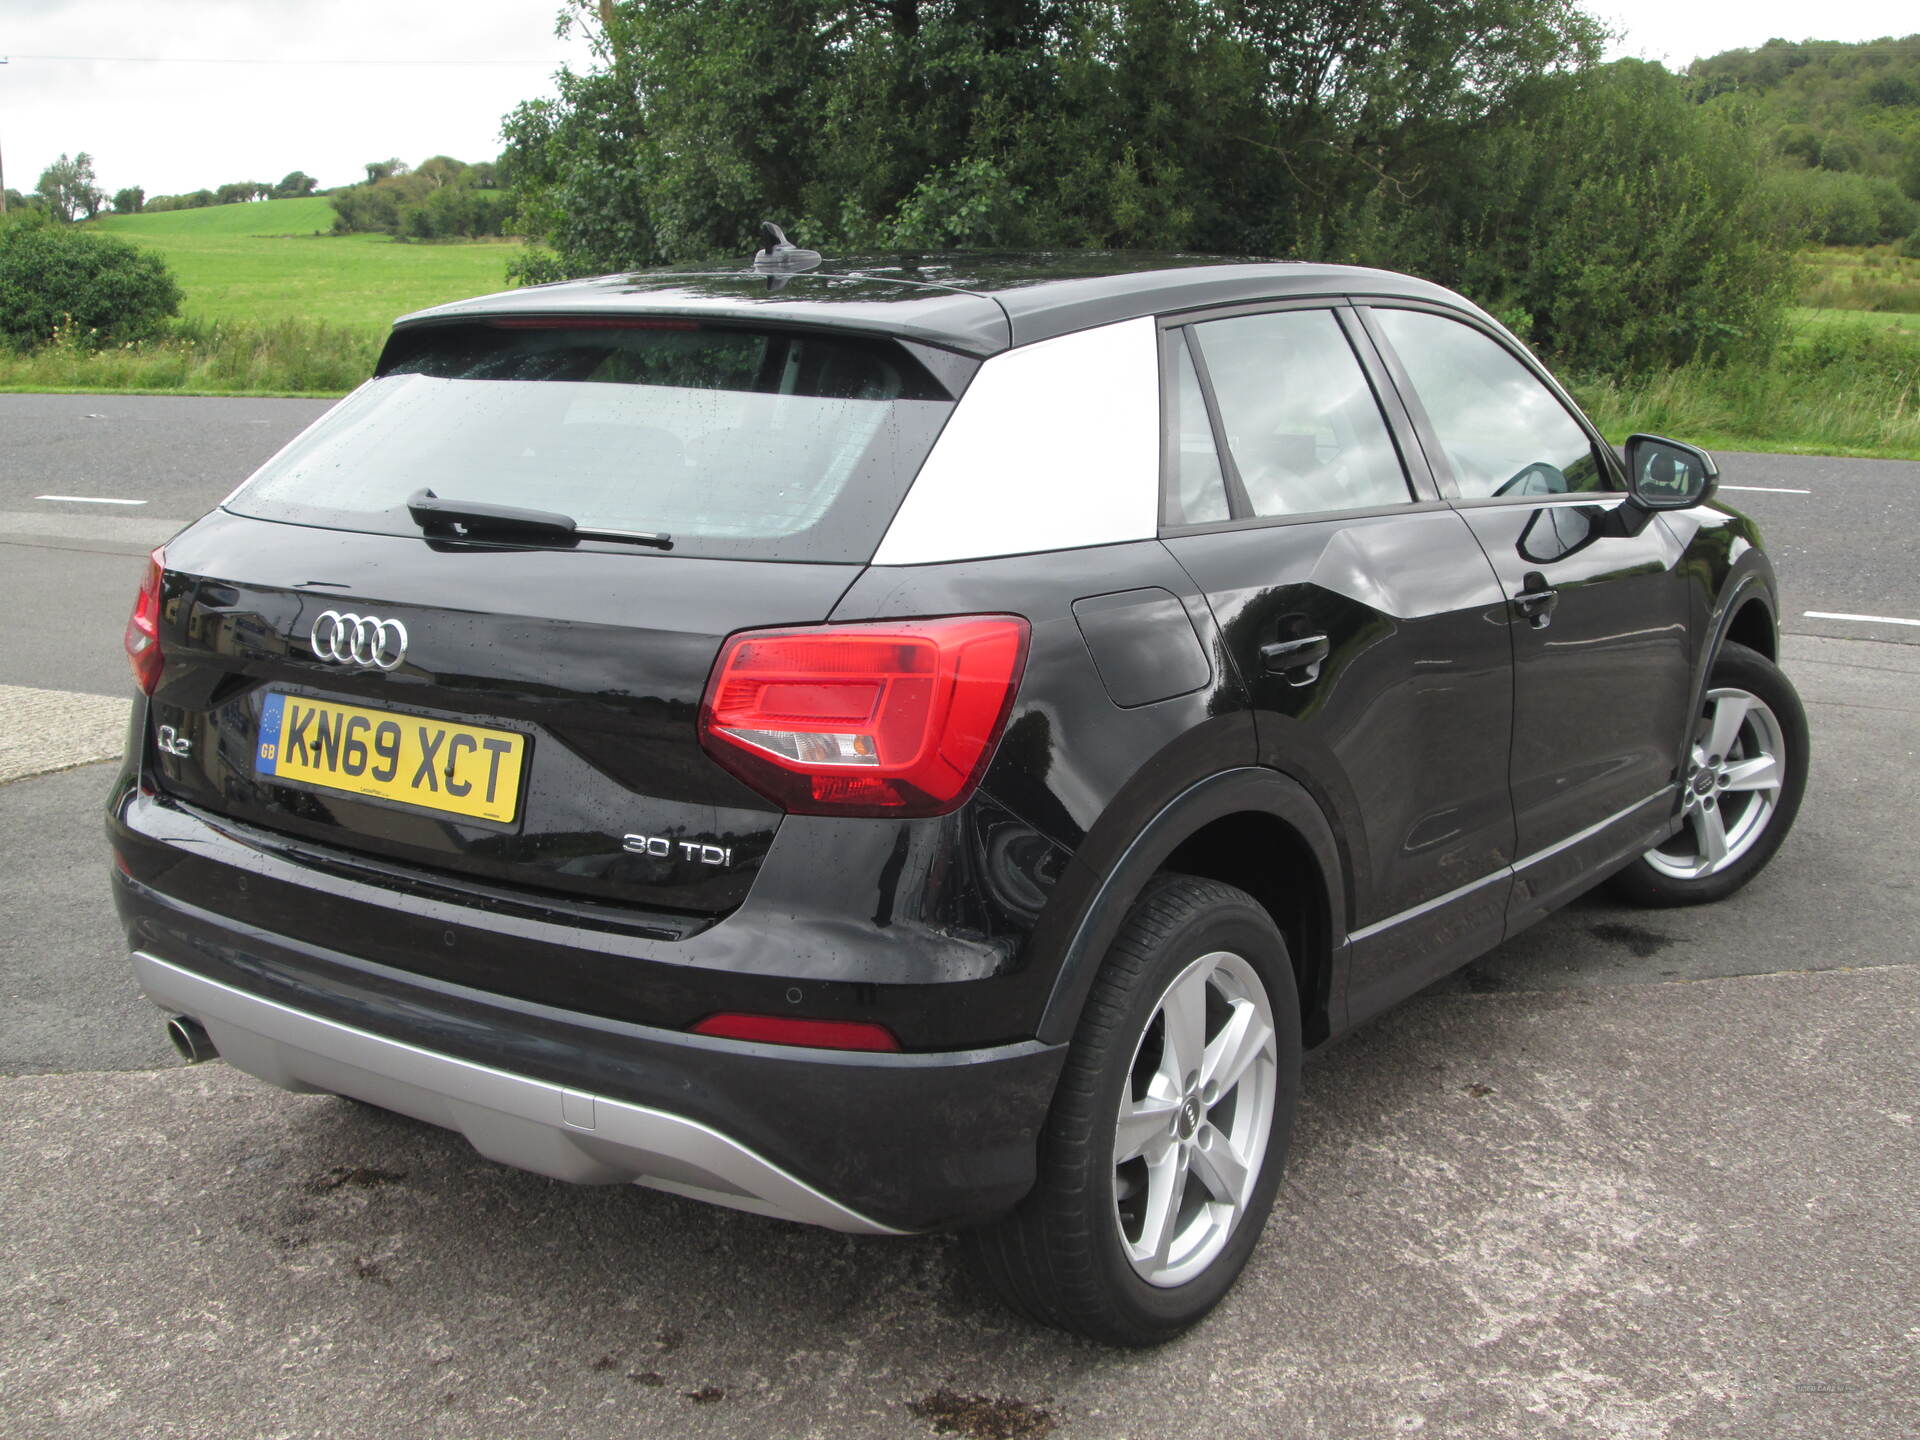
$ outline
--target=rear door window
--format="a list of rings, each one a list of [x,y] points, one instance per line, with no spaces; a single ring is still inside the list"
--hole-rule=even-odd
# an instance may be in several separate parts
[[[391,340],[377,376],[262,468],[226,507],[259,518],[395,534],[419,534],[405,501],[423,487],[440,498],[561,513],[583,528],[669,533],[675,554],[829,562],[869,559],[955,401],[908,347],[892,341],[826,333],[778,332],[681,320],[594,318],[571,320],[503,320],[402,330]]]
[[[1368,509],[1412,502],[1402,462],[1368,378],[1332,310],[1304,309],[1245,315],[1196,324],[1190,337],[1201,352],[1229,452],[1253,514],[1268,517]]]

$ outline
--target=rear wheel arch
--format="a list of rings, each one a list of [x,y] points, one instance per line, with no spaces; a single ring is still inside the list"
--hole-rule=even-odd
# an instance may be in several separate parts
[[[1209,821],[1175,847],[1157,873],[1209,878],[1242,890],[1259,902],[1286,940],[1295,973],[1304,1043],[1310,1047],[1328,1038],[1331,1030],[1330,1000],[1334,924],[1327,887],[1320,871],[1320,860],[1310,842],[1282,818],[1268,811],[1240,811]]]
[[[1335,983],[1336,936],[1341,935],[1347,906],[1344,873],[1333,831],[1319,805],[1301,784],[1272,769],[1246,766],[1204,778],[1171,800],[1150,820],[1098,884],[1076,919],[1039,1026],[1039,1038],[1052,1042],[1070,1040],[1103,958],[1135,901],[1157,875],[1182,874],[1216,880],[1246,891],[1265,908],[1289,945],[1300,995],[1303,1039],[1311,1047],[1341,1027]]]

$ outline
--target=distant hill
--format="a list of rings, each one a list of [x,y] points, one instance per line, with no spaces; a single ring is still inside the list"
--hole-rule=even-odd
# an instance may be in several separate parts
[[[1696,61],[1689,69],[1700,99],[1712,103],[1750,105],[1782,159],[1810,168],[1885,177],[1900,182],[1911,198],[1920,200],[1920,34],[1855,43],[1771,40],[1757,49],[1736,49]]]

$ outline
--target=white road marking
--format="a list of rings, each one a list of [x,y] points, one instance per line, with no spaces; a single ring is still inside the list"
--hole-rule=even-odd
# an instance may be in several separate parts
[[[114,505],[137,506],[145,505],[147,501],[139,499],[58,495],[38,495],[35,500],[68,503],[84,503]]]
[[[1879,624],[1887,624],[1920,627],[1920,619],[1827,612],[1803,612],[1804,618]]]
[[[1720,484],[1717,488],[1721,490],[1754,492],[1763,493],[1780,493],[1804,495],[1809,495],[1814,492],[1807,489],[1799,489],[1783,487],[1768,487]]]

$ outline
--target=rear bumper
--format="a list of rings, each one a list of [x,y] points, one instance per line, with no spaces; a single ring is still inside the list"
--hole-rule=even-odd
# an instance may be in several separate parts
[[[1037,1138],[1064,1055],[1063,1047],[1028,1041],[968,1051],[869,1055],[722,1040],[563,1010],[423,976],[250,926],[115,871],[114,891],[141,984],[157,1005],[200,1021],[231,1064],[285,1088],[346,1094],[456,1130],[492,1159],[572,1181],[640,1183],[735,1207],[850,1231],[885,1233],[958,1227],[1010,1210],[1033,1184]]]
[[[138,951],[131,956],[136,979],[148,997],[165,1011],[193,1016],[207,1030],[223,1060],[288,1091],[344,1094],[459,1132],[488,1159],[578,1183],[639,1183],[733,1207],[856,1233],[900,1233],[835,1201],[728,1136],[683,1117],[444,1055],[277,1004]]]

